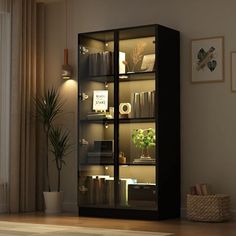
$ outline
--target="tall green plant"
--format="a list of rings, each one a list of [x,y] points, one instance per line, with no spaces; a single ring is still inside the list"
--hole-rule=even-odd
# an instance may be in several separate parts
[[[58,173],[58,180],[57,191],[60,192],[61,180],[61,172],[63,165],[65,165],[64,157],[69,153],[69,149],[71,145],[69,143],[69,132],[63,132],[61,128],[55,127],[51,127],[49,134],[49,137],[52,149],[51,148],[51,152],[54,154],[56,165],[56,166]]]
[[[46,139],[46,144],[45,142],[47,153],[46,152],[45,180],[49,193],[51,190],[49,175],[49,160],[48,156],[49,140],[49,134],[51,127],[52,129],[52,124],[55,119],[58,115],[58,114],[62,112],[62,108],[63,104],[60,99],[59,96],[58,90],[54,88],[50,88],[52,89],[49,89],[45,92],[43,97],[37,98],[34,99],[36,107],[36,114],[39,120],[42,124]]]

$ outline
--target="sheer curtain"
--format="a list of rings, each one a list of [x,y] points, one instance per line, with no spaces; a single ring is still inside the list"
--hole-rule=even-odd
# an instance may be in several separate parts
[[[41,144],[42,140],[35,117],[35,105],[33,101],[33,97],[37,97],[42,95],[44,86],[44,33],[44,7],[43,3],[39,3],[35,0],[12,0],[12,19],[11,60],[11,94],[10,99],[11,103],[10,122],[10,174],[9,203],[10,212],[27,212],[42,209],[43,189],[43,154],[44,149]]]
[[[9,175],[9,129],[10,107],[10,66],[11,44],[11,0],[0,0],[0,212],[6,212],[8,209],[8,203]]]

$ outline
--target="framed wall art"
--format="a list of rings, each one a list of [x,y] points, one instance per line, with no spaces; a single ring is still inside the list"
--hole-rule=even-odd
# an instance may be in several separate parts
[[[220,37],[204,38],[191,40],[191,77],[191,82],[195,83],[214,82],[220,82],[224,81],[224,37]]]
[[[231,88],[232,92],[236,92],[236,51],[232,51],[231,54]]]

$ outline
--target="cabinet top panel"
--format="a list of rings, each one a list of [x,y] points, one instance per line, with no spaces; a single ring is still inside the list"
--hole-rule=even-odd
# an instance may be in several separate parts
[[[122,39],[136,38],[143,37],[147,37],[154,36],[155,34],[155,27],[159,26],[156,24],[152,24],[154,25],[150,25],[138,26],[134,27],[120,28],[109,30],[99,31],[91,32],[79,33],[79,36],[86,37],[94,39],[105,42],[114,40],[114,31],[119,31],[119,37],[122,41]]]

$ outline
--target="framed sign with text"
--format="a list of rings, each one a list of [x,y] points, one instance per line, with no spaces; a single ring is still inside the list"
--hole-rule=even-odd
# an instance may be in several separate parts
[[[106,111],[108,108],[108,90],[94,90],[93,93],[93,110],[98,111]]]

